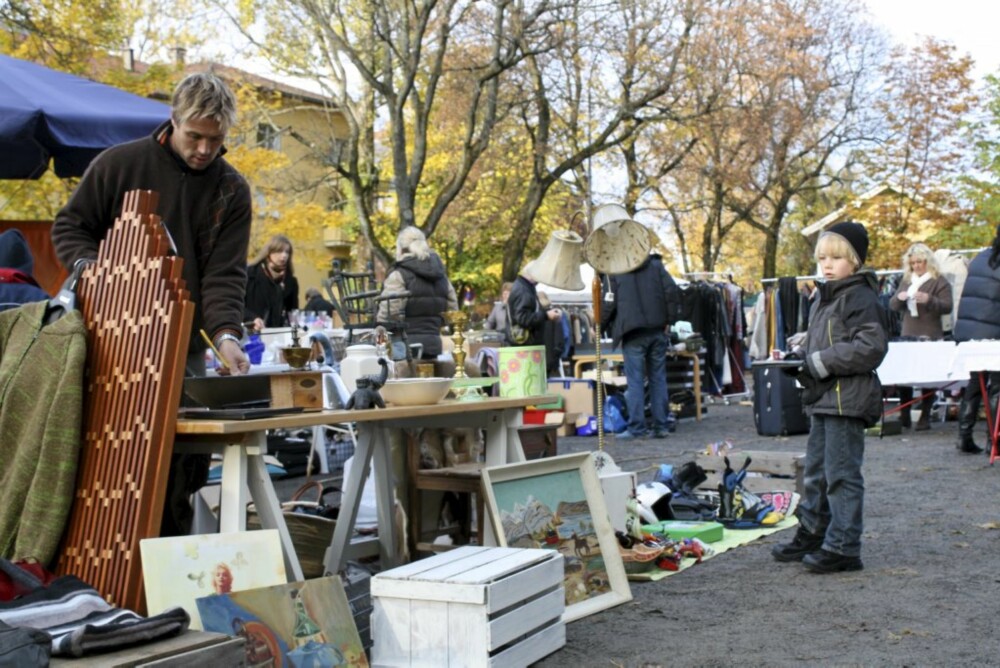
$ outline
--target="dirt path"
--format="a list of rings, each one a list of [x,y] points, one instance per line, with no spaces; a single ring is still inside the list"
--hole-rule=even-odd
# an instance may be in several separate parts
[[[990,467],[987,456],[961,456],[954,447],[957,423],[934,423],[932,431],[868,440],[864,471],[867,486],[863,556],[863,572],[822,576],[807,573],[799,564],[777,564],[769,554],[773,543],[791,539],[792,531],[784,531],[719,556],[659,582],[631,584],[634,601],[568,624],[566,646],[537,664],[545,668],[607,666],[702,666],[889,665],[893,666],[1000,665],[1000,636],[995,631],[1000,598],[1000,506],[997,502],[1000,464]],[[639,482],[652,479],[652,466],[662,463],[683,464],[708,443],[729,438],[738,448],[805,452],[805,436],[774,438],[757,436],[749,406],[714,404],[701,424],[685,419],[669,440],[617,444],[610,440],[607,449],[623,469],[640,471]],[[566,438],[559,440],[559,454],[596,449],[596,438]]]

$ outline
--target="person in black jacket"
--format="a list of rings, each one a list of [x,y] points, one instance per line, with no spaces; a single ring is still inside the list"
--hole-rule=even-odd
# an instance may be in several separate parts
[[[384,283],[382,292],[384,296],[408,291],[409,296],[382,300],[378,306],[377,317],[378,322],[405,321],[407,340],[411,343],[423,344],[422,359],[436,359],[443,349],[440,331],[444,324],[443,312],[458,309],[456,292],[448,278],[441,258],[430,249],[425,236],[420,229],[410,226],[400,231],[396,245],[396,262],[392,265]]]
[[[247,322],[253,322],[253,329],[258,332],[267,327],[281,327],[290,325],[289,314],[298,309],[298,283],[294,273],[292,257],[293,251],[291,241],[285,235],[275,234],[260,251],[247,268],[247,278],[244,315]]]
[[[968,266],[968,274],[961,294],[956,321],[953,330],[953,338],[959,342],[975,340],[1000,340],[1000,226],[998,226],[991,248],[979,253]],[[982,398],[980,379],[982,373],[986,373],[990,406],[994,416],[998,405],[997,398],[1000,393],[1000,371],[971,372],[969,382],[964,391],[959,410],[959,439],[956,447],[963,454],[979,454],[984,450],[973,441],[973,431]]]
[[[522,346],[544,345],[544,339],[545,325],[547,321],[558,321],[562,316],[561,310],[554,308],[543,309],[536,290],[538,282],[535,272],[537,259],[526,264],[515,281],[511,289],[507,304],[510,317],[509,326],[516,325],[528,331],[528,338],[524,341],[519,341],[508,331],[508,336],[515,345]]]
[[[665,438],[668,433],[668,394],[666,378],[666,357],[669,346],[668,331],[678,312],[680,304],[679,291],[673,279],[665,268],[659,255],[653,254],[638,268],[625,274],[610,276],[612,299],[602,303],[601,324],[603,331],[610,331],[615,347],[622,347],[627,385],[625,394],[628,413],[628,429],[616,435],[618,439],[643,438],[651,434],[656,438]],[[645,411],[647,382],[652,421],[652,430],[647,426]]]

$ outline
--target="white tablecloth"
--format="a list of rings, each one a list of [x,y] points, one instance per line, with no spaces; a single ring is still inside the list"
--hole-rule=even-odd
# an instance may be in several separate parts
[[[962,387],[968,381],[969,375],[966,371],[956,371],[954,361],[958,348],[953,341],[927,341],[925,342],[890,342],[888,353],[877,371],[883,386],[897,385],[939,387],[958,380],[952,388]]]

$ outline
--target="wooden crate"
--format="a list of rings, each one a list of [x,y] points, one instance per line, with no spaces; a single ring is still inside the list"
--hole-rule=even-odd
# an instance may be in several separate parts
[[[556,456],[558,448],[558,435],[559,425],[543,424],[539,425],[527,425],[519,427],[518,431],[523,451],[527,460]]]
[[[746,489],[752,492],[783,491],[792,491],[803,494],[804,453],[764,451],[735,451],[728,454],[733,470],[739,470],[748,455],[752,459],[743,484]],[[724,457],[700,453],[695,462],[704,469],[708,475],[708,479],[701,487],[705,489],[716,490],[725,466]]]
[[[323,409],[323,394],[322,373],[310,371],[290,371],[282,373],[270,375],[270,406],[276,408],[301,407],[307,409]]]
[[[550,550],[466,546],[377,574],[371,579],[373,651],[372,666],[489,666],[504,667],[529,665],[565,645],[563,570],[563,557],[558,551]]]

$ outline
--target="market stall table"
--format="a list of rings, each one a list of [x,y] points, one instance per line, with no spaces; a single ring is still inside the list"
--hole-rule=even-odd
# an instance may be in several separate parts
[[[366,541],[351,541],[361,498],[361,492],[374,460],[376,473],[375,480],[379,532],[377,540],[383,565],[387,568],[398,564],[394,525],[392,520],[393,498],[388,433],[389,429],[474,427],[485,429],[485,465],[492,466],[525,460],[518,435],[523,407],[555,401],[554,396],[542,395],[533,397],[489,398],[473,401],[446,401],[433,405],[355,411],[328,410],[249,420],[178,419],[176,431],[177,451],[222,453],[223,463],[220,502],[220,532],[246,530],[246,507],[249,500],[254,502],[263,527],[278,529],[290,578],[302,580],[302,572],[264,461],[267,452],[266,431],[272,429],[290,429],[355,422],[357,430],[357,447],[350,475],[345,481],[341,507],[333,539],[324,560],[327,573],[339,573],[349,553],[365,546]]]
[[[951,378],[957,380],[969,380],[971,372],[981,372],[979,376],[980,389],[983,397],[988,397],[985,373],[991,373],[1000,372],[1000,341],[970,341],[958,343],[950,360]],[[993,414],[990,403],[987,399],[984,403],[990,441],[990,464],[992,465],[998,456],[998,438],[1000,438],[1000,416]]]

